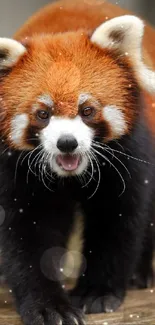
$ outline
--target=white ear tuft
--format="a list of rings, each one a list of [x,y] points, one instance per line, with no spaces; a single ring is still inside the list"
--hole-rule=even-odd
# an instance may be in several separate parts
[[[128,55],[131,61],[137,77],[141,86],[146,90],[150,92],[155,92],[155,72],[151,71],[144,63],[142,60],[142,40],[144,32],[144,24],[142,20],[135,16],[125,15],[126,16],[117,17],[110,20],[104,23],[97,28],[93,34],[91,38],[92,42],[97,44],[103,48],[109,48],[118,50],[123,55]]]
[[[26,48],[20,43],[12,39],[4,38],[0,38],[0,70],[4,70],[14,65],[22,55],[26,52]]]

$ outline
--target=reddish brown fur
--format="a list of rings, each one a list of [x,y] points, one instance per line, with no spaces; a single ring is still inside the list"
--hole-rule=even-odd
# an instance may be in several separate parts
[[[42,9],[28,20],[24,25],[15,35],[15,39],[20,40],[25,37],[30,36],[41,33],[53,33],[69,31],[73,31],[79,29],[93,30],[102,23],[108,19],[127,14],[129,14],[129,11],[123,9],[118,6],[109,3],[103,0],[62,0],[49,5]],[[155,32],[153,28],[146,23],[146,31],[144,37],[144,49],[146,62],[150,63],[151,65],[155,67],[155,45],[154,41],[155,37]]]
[[[134,98],[132,91],[136,84],[135,78],[131,79],[130,69],[131,69],[129,60],[125,57],[119,59],[123,69],[115,61],[115,52],[107,50],[102,50],[95,45],[90,43],[88,35],[93,32],[93,30],[107,19],[128,13],[126,11],[118,7],[102,1],[96,6],[96,0],[79,1],[63,0],[47,6],[32,17],[15,35],[15,39],[21,41],[28,48],[28,52],[24,56],[2,82],[2,94],[4,103],[7,108],[7,116],[2,126],[3,130],[9,138],[10,125],[12,116],[19,112],[25,112],[30,114],[32,123],[36,123],[31,112],[32,107],[36,102],[38,96],[44,94],[50,94],[55,104],[54,111],[54,115],[74,117],[77,113],[77,103],[79,94],[87,92],[91,94],[95,102],[96,98],[101,105],[112,104],[121,108],[125,115],[129,130],[135,115]],[[145,60],[150,66],[155,67],[155,47],[154,43],[155,35],[155,31],[149,26],[147,26],[144,38],[144,53]],[[155,129],[155,120],[154,107],[151,106],[153,110],[145,113],[151,126]],[[93,121],[93,126],[101,120],[101,110],[96,107],[97,113]],[[146,100],[152,101],[155,99],[146,94]],[[50,35],[50,33],[57,33],[62,32],[55,35]],[[64,37],[63,32],[67,32]]]
[[[26,46],[27,52],[19,60],[0,80],[0,99],[1,117],[0,131],[12,148],[31,149],[41,142],[45,154],[45,141],[50,147],[42,160],[42,149],[25,155],[19,153],[11,158],[4,155],[1,160],[1,201],[5,208],[7,217],[1,228],[4,263],[3,268],[13,291],[16,295],[18,309],[25,324],[54,324],[62,322],[62,324],[83,324],[82,318],[77,318],[79,312],[67,303],[69,299],[60,290],[62,283],[57,281],[63,279],[56,270],[55,258],[48,264],[46,258],[41,258],[43,269],[41,275],[40,262],[41,253],[46,253],[45,249],[68,246],[66,241],[74,228],[75,213],[80,206],[84,216],[84,233],[82,229],[84,246],[80,248],[87,263],[86,273],[78,281],[77,291],[73,292],[73,299],[86,307],[86,312],[94,312],[113,311],[119,306],[123,299],[127,285],[132,274],[138,275],[136,282],[146,286],[152,272],[152,251],[153,247],[150,224],[153,220],[151,203],[153,195],[153,159],[151,142],[146,125],[142,124],[141,118],[136,119],[136,114],[140,109],[139,105],[142,91],[139,86],[129,58],[125,55],[114,50],[102,49],[90,42],[90,36],[94,29],[109,18],[126,14],[127,12],[102,0],[64,0],[48,6],[30,19],[14,37]],[[38,139],[39,132],[46,124],[35,116],[38,108],[46,108],[44,104],[39,104],[38,96],[49,94],[54,102],[51,114],[73,118],[79,113],[78,98],[83,92],[92,95],[84,105],[93,106],[96,112],[92,119],[85,119],[85,123],[99,133],[99,143],[95,137],[91,142],[93,148],[81,150],[78,142],[78,154],[71,151],[79,164],[84,155],[91,162],[87,181],[87,167],[83,168],[84,190],[73,181],[60,183],[61,173],[56,172],[53,167],[53,155],[58,166],[60,159],[71,158],[71,154],[67,153],[65,158],[55,152],[50,137],[53,132],[51,123],[48,137],[44,142]],[[115,105],[123,112],[127,126],[126,133],[136,124],[135,131],[114,146],[110,144],[109,148],[100,145],[102,140],[110,140],[114,137],[112,127],[101,115],[104,105]],[[29,115],[30,124],[17,145],[11,141],[11,122],[15,115],[23,113]],[[155,68],[155,31],[147,25],[144,41],[144,55],[146,63]],[[143,92],[146,103],[146,118],[151,129],[155,132],[155,105],[152,105],[154,98]],[[57,143],[64,137],[60,134],[54,145],[61,150]],[[30,143],[30,137],[34,134],[36,142]],[[120,34],[112,33],[111,37],[121,38]],[[73,170],[70,175],[66,168],[66,176],[75,175]],[[53,179],[53,172],[60,176]],[[33,225],[34,215],[37,228]],[[79,127],[78,134],[83,135]],[[112,124],[116,123],[113,116]],[[28,273],[29,265],[32,270]],[[103,4],[95,5],[99,1]],[[54,191],[53,195],[48,189]],[[86,127],[80,122],[80,126]],[[32,174],[36,171],[36,177]],[[46,274],[51,276],[45,278]]]

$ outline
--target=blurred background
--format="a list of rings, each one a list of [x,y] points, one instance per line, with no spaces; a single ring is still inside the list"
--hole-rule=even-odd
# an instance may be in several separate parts
[[[50,2],[50,0],[0,0],[0,37],[8,37],[12,36],[15,31],[24,23],[26,19],[38,9]],[[131,10],[135,13],[143,17],[151,23],[155,25],[155,0],[109,0],[110,2],[115,3],[123,7]]]

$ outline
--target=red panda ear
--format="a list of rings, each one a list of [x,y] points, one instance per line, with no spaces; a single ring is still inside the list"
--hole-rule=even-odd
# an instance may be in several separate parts
[[[144,63],[142,59],[142,40],[144,32],[144,24],[142,20],[135,16],[125,15],[126,16],[117,17],[110,20],[104,23],[97,28],[91,37],[91,41],[96,44],[103,48],[107,48],[119,50],[119,53],[122,53],[122,55],[127,55],[129,56],[136,74],[138,80],[140,84],[143,88],[151,93],[155,91],[155,72],[151,71]]]
[[[0,70],[5,70],[13,66],[18,60],[26,51],[26,48],[20,43],[14,40],[6,38],[0,38]]]

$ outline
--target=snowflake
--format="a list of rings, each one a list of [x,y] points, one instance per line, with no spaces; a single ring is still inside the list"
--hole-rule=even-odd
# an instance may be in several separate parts
[[[144,180],[144,184],[148,184],[150,182],[147,180],[148,179]]]

